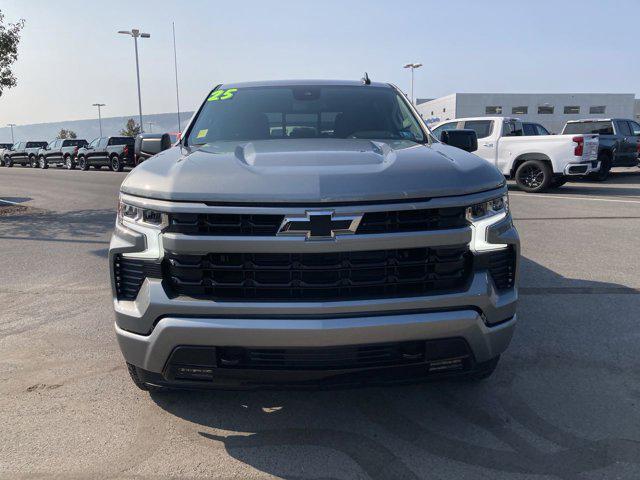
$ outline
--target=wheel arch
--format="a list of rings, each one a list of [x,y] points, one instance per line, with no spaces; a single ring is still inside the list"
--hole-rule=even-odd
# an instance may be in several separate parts
[[[514,161],[511,168],[510,173],[510,178],[515,178],[515,173],[519,166],[525,162],[531,160],[536,160],[541,161],[545,163],[550,167],[553,173],[553,164],[551,159],[548,155],[541,153],[535,152],[518,155]]]

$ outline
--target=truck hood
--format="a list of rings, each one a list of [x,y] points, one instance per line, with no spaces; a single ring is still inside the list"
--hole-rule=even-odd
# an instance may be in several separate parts
[[[246,142],[215,142],[196,148],[176,146],[159,154],[144,162],[131,171],[121,186],[121,192],[139,196],[164,200],[229,203],[309,203],[379,201],[426,198],[469,194],[496,188],[504,184],[504,177],[496,168],[477,156],[443,144],[423,145],[404,140],[387,142],[358,139],[274,139]]]

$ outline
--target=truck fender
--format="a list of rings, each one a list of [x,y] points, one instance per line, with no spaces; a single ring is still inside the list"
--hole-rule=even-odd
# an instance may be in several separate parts
[[[520,155],[514,159],[509,172],[511,178],[513,178],[518,167],[523,163],[528,160],[539,160],[549,164],[553,172],[557,173],[557,169],[555,168],[551,159],[545,154],[537,152],[531,152]]]

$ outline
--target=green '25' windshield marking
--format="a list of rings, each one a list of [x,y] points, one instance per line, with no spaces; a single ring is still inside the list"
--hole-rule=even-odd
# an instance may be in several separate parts
[[[234,94],[239,89],[235,88],[224,90],[216,90],[212,92],[207,101],[212,101],[227,100],[233,98]]]

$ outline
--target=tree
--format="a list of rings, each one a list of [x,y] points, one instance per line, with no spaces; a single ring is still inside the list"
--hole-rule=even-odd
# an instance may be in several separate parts
[[[62,128],[64,129],[61,129],[57,136],[58,139],[76,139],[77,135],[75,131],[69,130]]]
[[[16,86],[17,80],[11,69],[12,65],[18,59],[18,46],[20,39],[20,33],[24,25],[24,20],[20,20],[15,23],[8,23],[5,27],[4,20],[4,14],[0,10],[0,97],[5,88],[8,89]]]
[[[125,128],[120,131],[121,136],[129,136],[134,137],[141,133],[141,129],[140,125],[135,122],[133,118],[130,118],[126,123]]]

